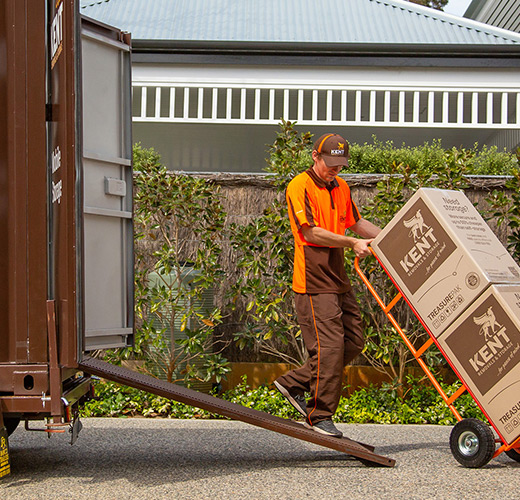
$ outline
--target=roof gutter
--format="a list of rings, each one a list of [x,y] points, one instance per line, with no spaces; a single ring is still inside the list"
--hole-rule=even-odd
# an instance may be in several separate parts
[[[211,65],[217,64],[238,65],[345,66],[369,66],[436,67],[475,67],[498,68],[520,68],[520,44],[473,45],[463,44],[378,44],[357,43],[351,44],[327,43],[303,43],[285,42],[281,43],[218,41],[213,42],[162,40],[134,40],[132,61],[138,63],[163,64],[188,64]]]
[[[133,39],[133,53],[174,53],[237,54],[251,55],[264,54],[286,54],[307,56],[312,55],[345,56],[363,55],[388,56],[400,56],[404,55],[457,57],[462,56],[484,57],[489,56],[509,57],[520,58],[520,44],[497,44],[493,45],[471,44],[403,44],[375,43],[310,43],[280,42],[210,41],[145,40]]]

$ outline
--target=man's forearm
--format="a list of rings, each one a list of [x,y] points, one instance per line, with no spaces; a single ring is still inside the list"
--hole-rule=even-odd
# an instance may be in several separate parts
[[[336,234],[320,227],[308,227],[303,231],[303,235],[306,241],[313,244],[322,246],[342,248],[352,248],[357,238]]]
[[[351,230],[363,238],[374,238],[381,232],[380,228],[369,221],[365,219],[360,219],[358,222],[349,228]]]
[[[307,242],[317,245],[338,248],[351,248],[357,257],[364,258],[371,254],[369,246],[373,239],[362,239],[333,233],[321,227],[313,227],[305,226],[302,230],[303,236]]]

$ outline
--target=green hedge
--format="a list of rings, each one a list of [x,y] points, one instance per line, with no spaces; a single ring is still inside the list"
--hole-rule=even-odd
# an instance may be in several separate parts
[[[371,143],[357,144],[351,143],[348,173],[392,173],[392,165],[408,165],[413,173],[421,173],[433,172],[445,164],[445,155],[447,151],[442,145],[440,140],[435,140],[431,143],[427,142],[420,146],[412,147],[404,144],[397,146],[391,141],[381,142],[374,135]],[[488,147],[484,144],[481,148],[476,142],[472,148],[460,149],[461,152],[465,152],[469,160],[465,165],[465,175],[511,175],[514,169],[518,167],[518,156],[514,153],[499,149],[495,146]]]
[[[371,387],[358,390],[349,397],[342,397],[334,419],[338,423],[423,424],[453,425],[456,421],[448,407],[431,385],[421,383],[410,377],[407,382],[407,389],[403,398],[399,397],[396,390],[387,385],[380,387]],[[157,417],[183,419],[199,418],[204,419],[218,419],[222,416],[138,390],[106,381],[99,381],[96,386],[97,398],[86,403],[82,409],[82,417]],[[239,386],[221,395],[222,399],[272,414],[284,418],[300,419],[301,417],[277,390],[264,386],[254,390],[250,388],[245,378]],[[485,419],[470,395],[465,393],[456,401],[455,405],[463,417]],[[449,385],[441,383],[446,394],[451,395],[459,388],[460,382]]]

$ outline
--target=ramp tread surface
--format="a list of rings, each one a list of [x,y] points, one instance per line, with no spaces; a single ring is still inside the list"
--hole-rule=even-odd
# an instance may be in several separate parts
[[[87,373],[105,378],[120,384],[130,386],[193,406],[237,420],[326,447],[351,455],[366,464],[392,467],[396,464],[393,459],[375,454],[372,446],[356,442],[346,437],[338,438],[327,436],[306,428],[300,423],[278,417],[233,403],[190,389],[142,374],[92,358],[86,358],[79,363],[79,367]]]

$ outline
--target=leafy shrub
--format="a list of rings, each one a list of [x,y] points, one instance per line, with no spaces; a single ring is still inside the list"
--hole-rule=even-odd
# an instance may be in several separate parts
[[[244,327],[235,333],[235,340],[239,348],[257,348],[260,352],[290,363],[302,363],[307,356],[301,337],[294,309],[292,286],[292,264],[294,249],[286,203],[283,194],[290,180],[296,175],[309,167],[312,162],[310,154],[311,134],[298,134],[294,129],[294,123],[283,121],[274,143],[270,146],[267,172],[275,174],[273,180],[278,196],[259,218],[246,225],[231,225],[231,243],[237,255],[237,266],[242,272],[231,288],[230,298],[235,305],[240,304],[239,299],[246,302],[245,313],[243,317]]]
[[[86,417],[134,417],[141,416],[145,417],[190,418],[218,418],[218,416],[190,406],[133,388],[119,385],[108,381],[99,381],[96,385],[96,398],[85,403],[81,409],[81,416]]]
[[[474,165],[471,173],[478,175],[495,175],[499,176],[508,175],[513,175],[514,170],[517,169],[519,164],[517,155],[506,151],[499,151],[496,146],[489,147],[484,144],[480,150],[478,150],[478,144],[475,144],[474,149],[477,150],[475,157]]]
[[[338,422],[367,423],[396,424],[427,424],[452,425],[456,423],[456,419],[437,391],[428,383],[423,383],[412,377],[408,377],[407,382],[408,390],[401,399],[393,384],[384,384],[380,387],[372,386],[358,390],[349,398],[342,398],[334,419]],[[457,399],[454,405],[463,418],[478,418],[485,421],[486,419],[470,395],[466,393]],[[450,397],[460,387],[461,383],[446,384],[440,381],[441,386],[446,394]]]
[[[145,366],[150,372],[171,382],[182,382],[188,385],[195,381],[219,381],[229,371],[228,362],[221,354],[222,345],[215,334],[215,328],[222,320],[222,310],[202,301],[203,294],[219,284],[222,274],[219,259],[226,215],[223,209],[218,190],[211,182],[190,176],[172,174],[161,162],[160,156],[152,149],[143,149],[138,143],[134,146],[135,188],[134,204],[135,252],[135,307],[136,327],[134,348],[105,352],[106,360],[117,363],[123,359],[140,359],[146,362]]]
[[[356,391],[349,397],[342,397],[334,418],[335,422],[354,423],[408,424],[428,424],[451,425],[457,421],[436,390],[428,383],[424,384],[411,377],[407,381],[408,390],[402,399],[391,384],[383,384],[382,388],[373,386]],[[82,409],[82,417],[127,417],[134,416],[188,419],[193,418],[209,419],[225,417],[135,389],[121,386],[107,381],[99,381],[96,387],[97,399],[87,402]],[[222,399],[283,418],[300,419],[301,415],[294,409],[278,391],[267,386],[251,389],[244,376],[242,383],[221,395]],[[477,418],[486,420],[469,394],[465,393],[457,399],[454,405],[464,418]],[[460,382],[448,385],[440,382],[447,396],[453,395],[460,386]]]
[[[504,226],[508,228],[508,248],[515,260],[520,264],[520,169],[517,168],[512,170],[512,176],[506,184],[506,188],[512,193],[508,195],[502,191],[494,190],[487,200],[490,206],[490,215],[496,219],[499,226]],[[517,154],[520,158],[520,148]]]
[[[110,381],[98,380],[95,387],[96,398],[85,403],[81,410],[82,417],[156,417],[186,419],[196,418],[207,419],[221,419],[226,417],[152,394],[130,387],[122,386]],[[253,408],[285,418],[296,418],[299,414],[285,399],[278,391],[265,386],[252,390],[248,385],[245,376],[240,384],[221,395],[222,399],[248,407]]]
[[[395,165],[403,165],[415,174],[431,175],[441,170],[446,166],[445,152],[458,148],[444,149],[440,140],[433,140],[431,144],[427,142],[422,145],[413,147],[403,144],[399,147],[394,145],[393,141],[381,142],[374,135],[372,143],[356,144],[351,144],[350,151],[351,157],[349,161],[348,173],[367,173],[390,174],[395,173]],[[472,162],[466,162],[466,175],[512,175],[513,170],[518,167],[518,159],[516,155],[505,150],[500,151],[496,146],[489,147],[485,145],[481,147],[476,142],[472,148],[465,149],[461,148],[460,151],[466,151],[466,155],[472,158]]]
[[[373,144],[365,143],[363,145],[351,144],[350,151],[351,156],[349,162],[348,173],[392,173],[392,166],[401,164],[406,165],[413,171],[422,171],[442,162],[444,151],[440,141],[433,141],[433,144],[426,143],[422,146],[416,147],[410,147],[403,144],[401,147],[395,147],[392,141],[381,142],[373,135]]]

